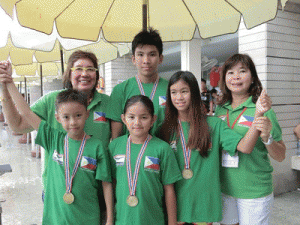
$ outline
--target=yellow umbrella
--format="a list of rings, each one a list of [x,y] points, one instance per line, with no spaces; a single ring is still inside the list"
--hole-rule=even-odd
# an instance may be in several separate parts
[[[33,55],[35,51],[33,50],[21,48],[18,48],[14,46],[10,37],[10,35],[7,40],[7,45],[1,48],[0,49],[0,61],[7,60],[9,56],[13,65],[24,65],[33,63]]]
[[[159,30],[163,40],[164,41],[192,40],[197,26],[202,38],[210,37],[237,31],[242,15],[247,28],[251,28],[255,26],[275,18],[277,11],[277,0],[165,0],[84,0],[21,0],[16,3],[17,14],[19,22],[23,26],[43,32],[47,34],[52,34],[54,21],[59,34],[63,37],[96,41],[102,29],[105,40],[112,42],[131,42],[135,34],[140,31],[143,27],[152,27]],[[12,11],[12,4],[6,4],[6,9],[8,13]],[[0,3],[6,3],[12,0],[0,0]],[[287,0],[281,0],[283,5]]]

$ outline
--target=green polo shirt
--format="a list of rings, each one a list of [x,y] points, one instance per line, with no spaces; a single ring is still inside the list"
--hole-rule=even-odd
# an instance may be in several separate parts
[[[102,141],[104,148],[107,148],[110,140],[110,123],[106,117],[107,105],[109,101],[109,96],[99,93],[95,90],[94,96],[91,102],[88,107],[90,111],[89,117],[86,121],[84,130],[87,134],[92,136]],[[36,114],[43,120],[44,120],[53,127],[61,131],[65,132],[61,124],[56,120],[55,115],[55,103],[57,95],[64,90],[57,90],[49,93],[45,95],[38,100],[31,106],[31,110]],[[48,157],[49,157],[48,152],[45,152],[44,171],[42,176],[43,180],[44,189],[46,190]]]
[[[273,168],[271,165],[267,150],[260,137],[259,138],[251,154],[245,154],[241,152],[238,152],[239,160],[239,164],[238,168],[230,168],[222,167],[221,172],[221,184],[222,192],[233,197],[247,199],[258,198],[266,196],[273,192],[272,174]],[[227,123],[226,113],[229,112],[230,127],[246,106],[247,109],[237,121],[233,129],[235,131],[243,136],[247,133],[254,119],[256,109],[256,105],[252,101],[252,97],[249,97],[246,101],[233,110],[230,101],[221,106],[218,106],[215,112],[215,115],[222,119]],[[269,118],[272,123],[272,127],[271,134],[275,141],[278,141],[282,140],[282,134],[281,129],[277,120],[275,112],[271,109],[263,115]]]
[[[177,213],[178,221],[191,223],[200,222],[216,222],[222,220],[221,188],[220,187],[220,158],[222,150],[226,150],[232,157],[236,152],[237,146],[242,136],[241,136],[226,126],[226,124],[216,117],[208,117],[207,120],[210,130],[211,143],[208,152],[208,157],[203,157],[193,148],[191,152],[190,167],[193,172],[193,177],[190,179],[183,179],[175,183],[175,187],[177,198]],[[170,142],[175,154],[181,171],[183,170],[185,165],[181,139],[176,139]],[[188,122],[182,122],[182,127],[186,142],[188,141],[188,137],[190,126]]]
[[[98,180],[111,182],[111,173],[108,155],[100,140],[93,137],[87,139],[79,166],[72,183],[72,193],[75,198],[73,203],[69,205],[63,201],[63,196],[66,192],[65,168],[64,165],[64,143],[65,133],[53,128],[44,121],[41,121],[36,139],[36,143],[44,147],[45,151],[50,156],[48,162],[48,178],[49,182],[45,189],[47,193],[45,196],[43,216],[43,224],[47,225],[72,224],[87,224],[100,225],[100,213],[98,193],[101,184]],[[69,138],[69,160],[70,176],[71,176],[81,143],[80,141]]]
[[[136,194],[139,202],[137,206],[131,208],[126,202],[127,196],[129,195],[129,191],[126,166],[126,147],[128,135],[124,135],[113,140],[109,145],[109,152],[111,160],[112,172],[112,177],[116,179],[116,216],[115,225],[142,225],[146,224],[165,225],[164,217],[164,185],[168,185],[174,183],[182,178],[175,156],[168,144],[154,136],[152,138],[149,142],[142,157],[136,187]],[[131,143],[131,165],[132,175],[133,177],[136,161],[139,153],[142,146],[142,144],[135,144]]]
[[[133,77],[115,86],[111,94],[108,108],[107,113],[107,118],[117,122],[122,122],[121,118],[121,114],[123,114],[126,101],[133,96],[137,95],[141,95],[136,79],[137,78]],[[153,101],[155,113],[158,116],[151,130],[151,134],[156,134],[159,127],[162,123],[164,119],[164,115],[166,99],[166,94],[168,85],[168,81],[162,78],[160,78]],[[152,91],[154,83],[142,83],[146,96],[149,97]],[[125,124],[123,127],[123,133],[129,134],[127,130]]]

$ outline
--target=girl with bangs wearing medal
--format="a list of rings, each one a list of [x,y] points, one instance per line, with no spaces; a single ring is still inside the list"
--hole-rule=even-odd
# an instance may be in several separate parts
[[[259,115],[255,114],[260,106],[258,96],[266,95],[259,80],[255,66],[252,60],[248,55],[240,54],[235,54],[226,61],[223,66],[221,72],[221,89],[223,94],[221,104],[217,107],[215,115],[224,118],[229,127],[242,135],[246,134],[251,124],[254,124],[256,129],[260,131],[260,137],[253,148],[251,154],[246,154],[239,152],[235,159],[229,159],[235,164],[223,164],[221,170],[221,183],[223,202],[223,219],[220,224],[238,224],[242,225],[249,224],[267,225],[268,223],[273,200],[272,168],[268,154],[275,160],[280,162],[284,160],[286,148],[282,139],[282,133],[274,111],[271,109],[263,114],[262,111]],[[223,160],[228,156],[223,155]]]
[[[238,150],[249,155],[260,133],[252,126],[244,139],[237,133],[233,131],[220,119],[216,117],[207,117],[205,107],[201,100],[199,87],[196,78],[191,72],[179,71],[170,78],[168,86],[166,104],[165,119],[160,131],[160,135],[165,141],[169,142],[175,153],[181,171],[184,179],[175,183],[175,189],[177,197],[177,210],[178,224],[209,224],[222,220],[222,211],[220,181],[219,175],[221,150],[226,150],[232,157]],[[263,96],[260,101],[262,106],[261,110],[266,111],[268,107]]]
[[[36,143],[44,147],[51,157],[48,162],[48,168],[47,179],[49,182],[46,188],[47,194],[45,197],[43,215],[43,224],[49,224],[53,225],[64,224],[90,224],[97,225],[101,224],[100,216],[101,216],[99,205],[98,192],[100,185],[99,180],[102,181],[103,190],[107,211],[107,219],[106,224],[113,224],[113,198],[109,160],[107,153],[103,146],[101,141],[88,135],[84,131],[85,123],[89,116],[89,112],[87,109],[88,103],[86,95],[75,90],[68,89],[59,93],[56,99],[56,118],[68,134],[51,127],[47,122],[40,119],[29,107],[13,83],[12,81],[6,85],[8,90],[20,113],[26,119],[28,124],[38,131],[36,139]]]
[[[109,146],[109,151],[111,156],[112,172],[112,177],[116,179],[116,214],[115,225],[141,225],[148,224],[165,225],[164,206],[163,198],[165,199],[168,221],[169,225],[177,225],[176,212],[176,198],[173,184],[182,178],[176,159],[172,150],[168,144],[154,136],[150,136],[149,132],[156,118],[152,101],[148,97],[141,95],[136,95],[127,100],[122,116],[122,120],[129,131],[129,135],[125,135],[117,138],[112,141]]]

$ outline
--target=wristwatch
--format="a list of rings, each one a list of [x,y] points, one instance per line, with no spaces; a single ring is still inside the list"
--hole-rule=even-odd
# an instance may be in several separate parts
[[[271,134],[270,135],[267,142],[264,142],[262,139],[262,142],[266,145],[271,145],[273,141],[273,138]]]

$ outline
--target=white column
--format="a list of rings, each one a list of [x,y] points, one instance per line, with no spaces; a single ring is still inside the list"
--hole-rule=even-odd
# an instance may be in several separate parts
[[[189,71],[193,73],[197,79],[199,84],[200,84],[201,78],[201,39],[193,39],[190,41],[182,41],[181,44],[181,70],[185,71]]]

